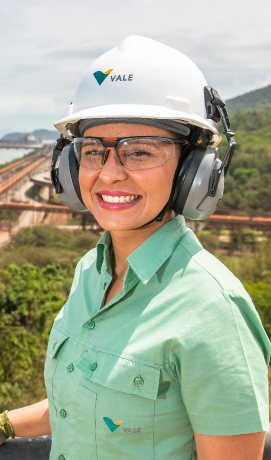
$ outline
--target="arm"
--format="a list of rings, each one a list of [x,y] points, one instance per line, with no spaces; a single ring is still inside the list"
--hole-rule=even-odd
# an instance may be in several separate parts
[[[14,431],[16,437],[31,437],[38,436],[47,435],[51,434],[51,430],[49,416],[48,398],[42,401],[32,405],[10,411],[8,414],[9,419]]]
[[[260,432],[247,434],[228,436],[217,436],[205,435],[194,432],[197,452],[198,460],[262,460],[265,438],[265,432]]]

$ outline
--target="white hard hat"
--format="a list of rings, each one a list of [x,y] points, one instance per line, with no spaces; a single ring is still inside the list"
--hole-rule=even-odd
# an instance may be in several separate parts
[[[216,122],[207,117],[204,93],[204,88],[207,83],[202,73],[192,60],[179,51],[151,39],[138,36],[128,36],[118,46],[105,53],[94,61],[88,68],[80,81],[74,102],[71,106],[69,115],[55,123],[55,127],[66,137],[71,137],[76,131],[79,121],[84,119],[141,118],[171,120],[180,123],[198,126],[208,131],[213,146],[217,145],[221,139]]]

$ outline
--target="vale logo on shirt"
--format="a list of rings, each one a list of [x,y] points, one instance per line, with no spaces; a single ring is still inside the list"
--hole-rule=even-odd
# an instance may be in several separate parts
[[[104,420],[106,424],[111,431],[112,432],[114,432],[122,423],[121,421],[113,422],[110,418],[106,417],[103,417]]]

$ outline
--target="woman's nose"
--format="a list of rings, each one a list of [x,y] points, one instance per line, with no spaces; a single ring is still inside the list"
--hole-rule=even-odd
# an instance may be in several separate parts
[[[107,153],[106,151],[105,163],[99,175],[99,176],[103,181],[107,183],[111,183],[117,181],[122,181],[126,179],[128,175],[126,171],[119,163],[114,148],[108,148]]]

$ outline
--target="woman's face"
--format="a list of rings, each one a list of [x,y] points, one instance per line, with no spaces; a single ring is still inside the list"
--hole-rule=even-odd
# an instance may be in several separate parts
[[[85,205],[94,216],[102,228],[112,231],[123,230],[130,230],[141,227],[156,217],[165,205],[169,198],[173,179],[180,153],[179,146],[175,145],[177,153],[169,162],[161,166],[149,169],[133,171],[125,170],[118,162],[114,150],[111,150],[102,170],[93,170],[80,166],[79,173],[79,179],[82,196]],[[87,129],[84,134],[85,137],[101,137],[105,138],[116,137],[149,136],[156,136],[174,138],[174,134],[169,131],[145,125],[141,125],[120,123],[101,125]],[[137,198],[130,202],[114,202],[114,197],[126,197],[128,196]],[[165,217],[164,222],[170,219],[171,211]]]

